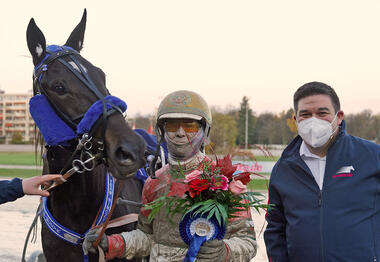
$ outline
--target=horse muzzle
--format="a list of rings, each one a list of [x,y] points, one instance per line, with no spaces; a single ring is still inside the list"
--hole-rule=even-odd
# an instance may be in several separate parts
[[[122,143],[124,144],[119,144],[114,147],[113,150],[108,151],[108,155],[107,160],[109,168],[113,176],[119,179],[125,179],[134,175],[139,169],[145,165],[145,159],[143,155],[140,154],[145,151],[141,149],[146,147],[143,143],[140,147],[138,146],[133,146],[128,143]]]

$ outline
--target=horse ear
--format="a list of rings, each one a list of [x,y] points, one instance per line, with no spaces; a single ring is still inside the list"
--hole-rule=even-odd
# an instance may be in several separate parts
[[[82,18],[80,22],[72,32],[69,37],[65,45],[72,47],[74,49],[79,52],[82,49],[83,45],[84,36],[86,24],[86,19],[87,13],[85,8],[84,11]]]
[[[36,24],[33,18],[32,17],[28,25],[26,34],[27,40],[27,44],[30,52],[33,58],[33,62],[35,66],[36,65],[45,57],[46,49],[46,42],[45,38],[43,34]]]

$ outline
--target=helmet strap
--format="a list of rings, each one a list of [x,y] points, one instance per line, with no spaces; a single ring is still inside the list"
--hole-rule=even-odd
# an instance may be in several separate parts
[[[161,145],[163,138],[164,134],[164,130],[162,125],[157,124],[157,130],[156,128],[157,134],[156,139],[157,137],[157,143],[154,155],[154,157],[150,163],[149,164],[148,173],[151,178],[154,179],[156,178],[155,174],[156,170],[156,166],[159,154],[160,156],[161,154]]]

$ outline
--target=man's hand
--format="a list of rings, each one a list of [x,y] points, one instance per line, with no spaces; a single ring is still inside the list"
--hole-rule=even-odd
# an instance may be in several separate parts
[[[25,195],[36,195],[45,196],[45,197],[49,196],[49,192],[46,190],[41,190],[40,188],[41,184],[43,186],[49,186],[50,184],[49,182],[54,180],[58,180],[61,176],[62,175],[44,175],[42,176],[37,176],[25,179],[22,180],[22,188]]]
[[[227,246],[224,242],[223,240],[218,240],[214,239],[216,240],[206,241],[200,248],[197,256],[197,260],[208,261],[216,261],[221,262],[226,261],[227,256],[228,254],[227,250]]]
[[[97,253],[97,250],[93,247],[93,243],[95,242],[99,235],[101,230],[101,228],[97,229],[93,228],[95,229],[91,229],[86,235],[82,245],[83,253],[87,256],[89,252],[93,253]],[[99,244],[99,248],[100,246],[103,250],[105,254],[106,252],[107,254],[109,246],[107,237],[104,233]]]

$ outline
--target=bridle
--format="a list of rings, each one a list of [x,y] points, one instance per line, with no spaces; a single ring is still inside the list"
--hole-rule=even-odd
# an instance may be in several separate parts
[[[47,189],[49,190],[64,182],[75,173],[83,173],[87,171],[92,171],[98,164],[103,163],[107,165],[106,156],[105,133],[107,122],[107,118],[115,112],[122,114],[126,109],[126,104],[118,98],[109,95],[105,96],[101,93],[77,59],[79,53],[70,47],[66,46],[57,46],[53,45],[46,48],[46,55],[39,64],[35,66],[33,78],[33,85],[34,95],[30,102],[30,111],[35,122],[44,137],[47,137],[51,144],[47,144],[48,152],[58,146],[65,149],[76,140],[76,145],[70,157],[60,172],[62,182],[56,181]],[[92,104],[84,115],[74,119],[62,112],[49,96],[42,83],[48,71],[49,65],[54,61],[58,61],[73,73],[99,100]],[[100,208],[91,228],[97,226],[103,225],[102,232],[106,229],[108,223],[116,204],[121,187],[121,182],[118,186],[117,192],[114,191],[114,181],[108,171],[105,174],[105,192],[102,206]],[[82,242],[87,231],[83,234],[79,234],[59,224],[53,217],[48,208],[46,196],[43,200],[43,208],[42,213],[45,223],[51,232],[60,238],[72,244],[76,245]],[[43,125],[44,111],[49,112],[56,121],[61,121],[64,127],[67,131],[66,136],[68,140],[57,140],[51,139],[50,128]],[[101,127],[101,137],[96,141],[97,146],[95,147],[93,141],[93,135]],[[71,66],[64,58],[69,58],[77,67],[79,71]],[[85,261],[89,258],[84,256]],[[76,123],[78,119],[80,120],[78,124]]]
[[[121,100],[115,97],[103,95],[91,79],[87,72],[79,62],[77,58],[81,55],[73,48],[66,46],[61,46],[51,45],[46,48],[46,54],[39,64],[35,66],[33,77],[33,86],[34,96],[31,101],[37,96],[46,100],[57,115],[67,126],[73,130],[72,138],[77,137],[77,144],[70,158],[59,173],[66,175],[65,179],[75,173],[82,173],[86,171],[91,171],[100,163],[106,163],[105,137],[105,133],[107,122],[107,118],[114,113],[117,112],[122,114],[126,107],[125,103]],[[89,89],[98,99],[88,110],[85,114],[74,119],[63,112],[53,101],[42,83],[48,71],[50,63],[57,61],[63,65],[81,81],[87,89]],[[101,136],[97,141],[95,147],[93,141],[93,134],[101,127]],[[87,114],[91,110],[97,112],[98,118],[88,121]],[[63,58],[67,58],[76,65],[76,69],[72,65]],[[48,149],[56,145],[47,145]],[[62,146],[62,144],[57,145]]]

